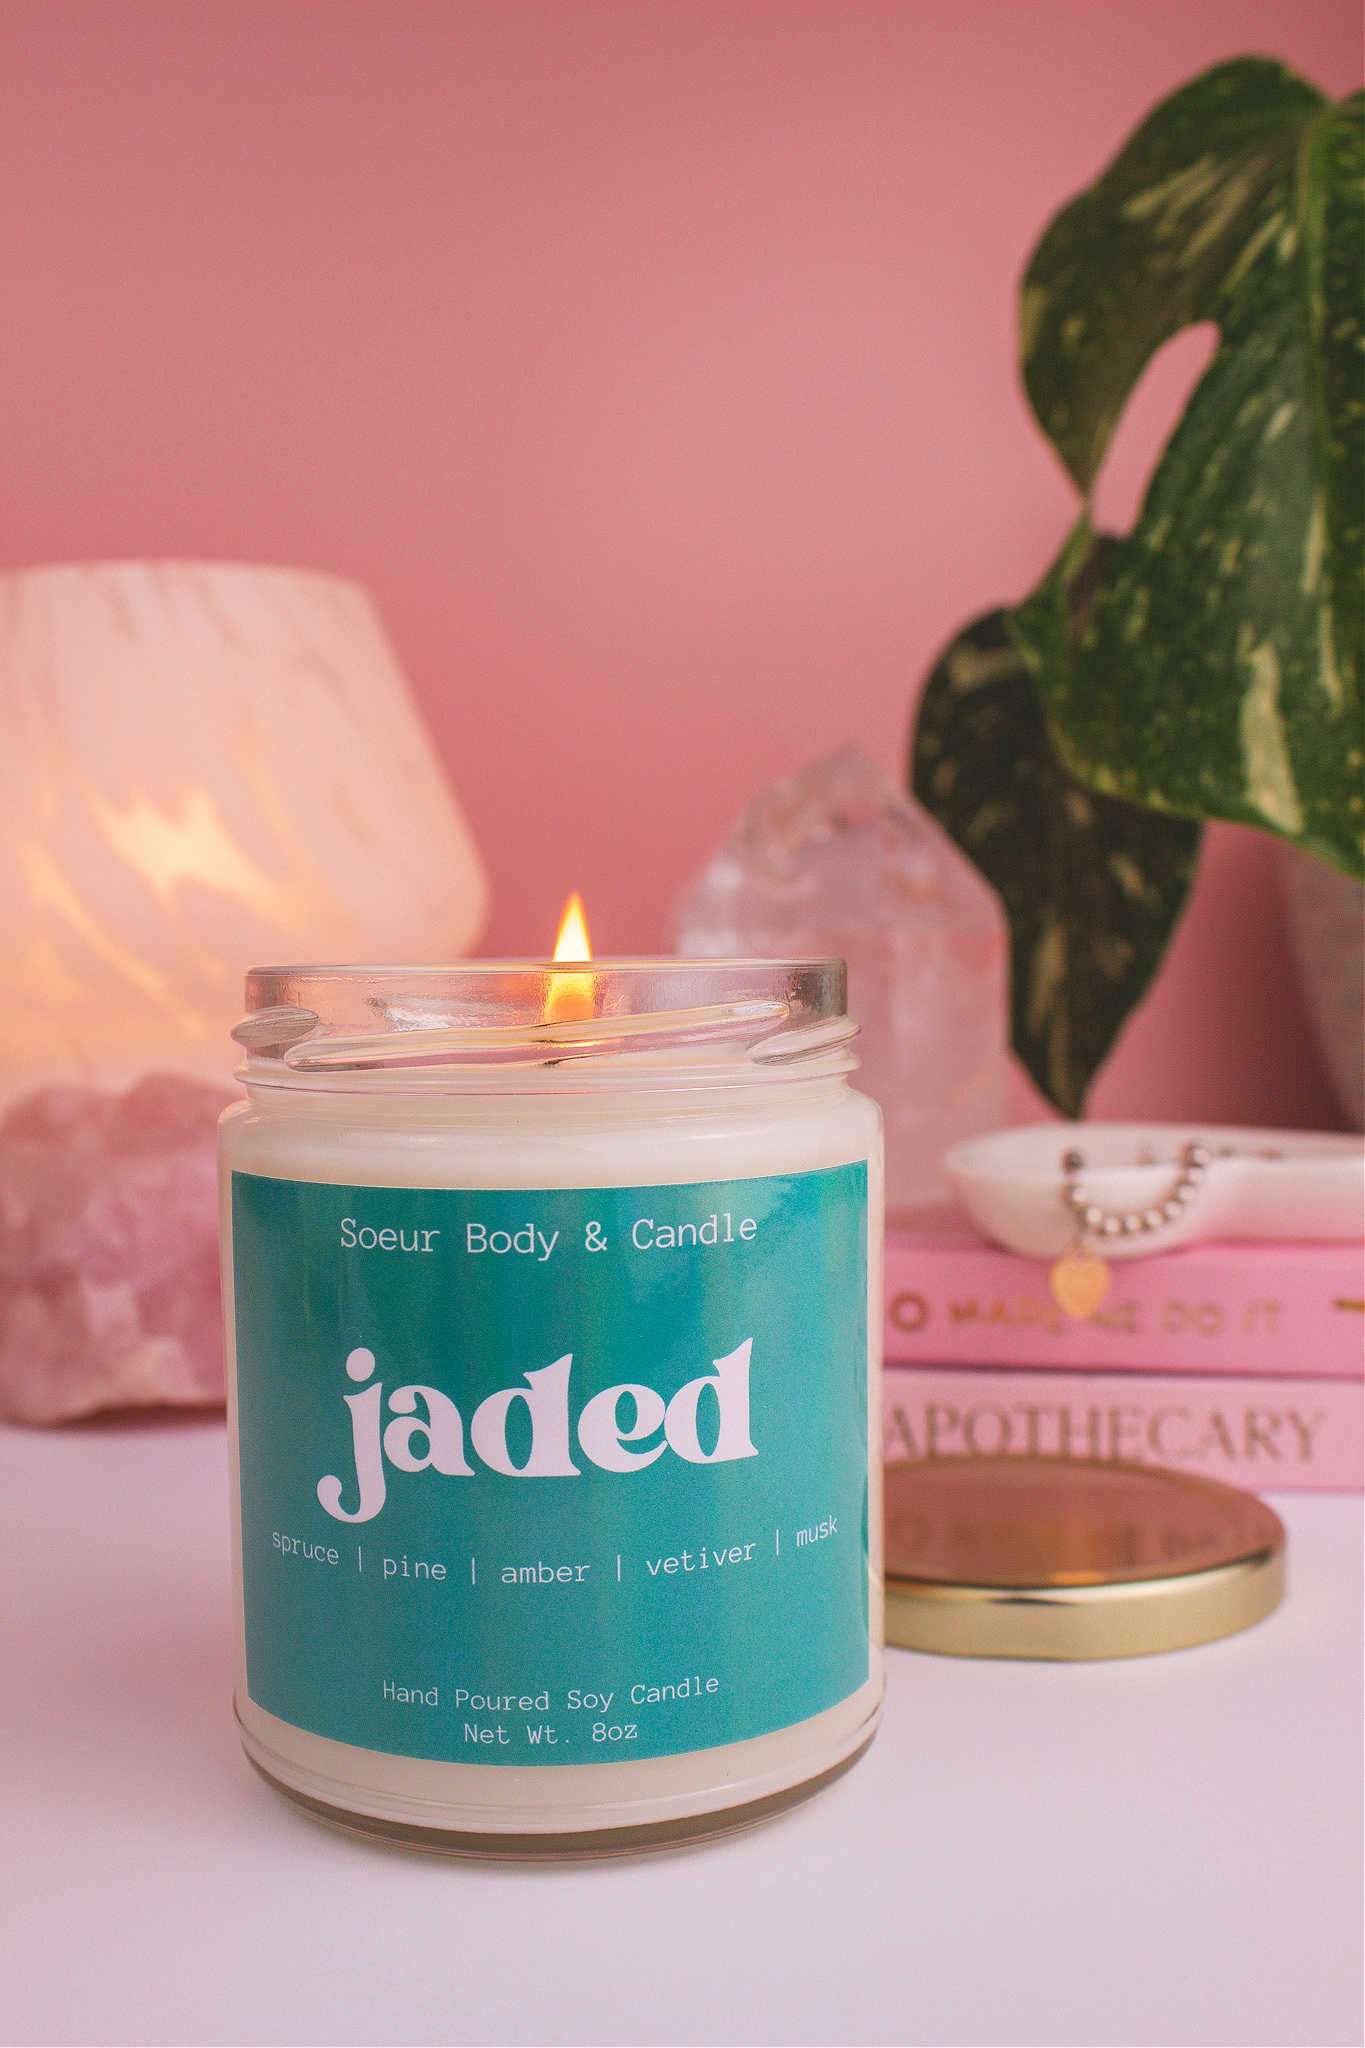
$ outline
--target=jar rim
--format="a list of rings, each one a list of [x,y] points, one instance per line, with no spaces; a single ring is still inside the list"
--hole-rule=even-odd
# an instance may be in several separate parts
[[[356,963],[251,968],[246,977],[247,1014],[231,1033],[247,1054],[246,1076],[299,1080],[396,1073],[430,1082],[515,1068],[606,1070],[622,1080],[643,1067],[654,1077],[700,1067],[715,1080],[724,1069],[786,1067],[797,1061],[818,1060],[824,1071],[847,1071],[852,1056],[840,1052],[857,1028],[846,1015],[846,968],[841,959],[624,957],[580,962],[511,959],[400,965]]]
[[[783,956],[735,955],[696,956],[603,955],[584,961],[546,959],[513,955],[443,962],[399,962],[391,961],[266,964],[249,967],[246,972],[248,996],[254,982],[270,977],[307,977],[350,979],[375,976],[489,979],[506,974],[584,972],[639,976],[675,973],[729,973],[737,970],[752,971],[755,976],[815,970],[833,970],[841,977],[846,966],[840,955]]]

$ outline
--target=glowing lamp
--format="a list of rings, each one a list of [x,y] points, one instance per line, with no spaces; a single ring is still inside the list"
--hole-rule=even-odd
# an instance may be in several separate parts
[[[226,1097],[244,968],[263,961],[454,958],[478,938],[487,901],[483,870],[370,598],[356,584],[313,573],[222,564],[145,563],[43,568],[0,576],[0,792],[6,828],[0,851],[0,1167],[7,1197],[0,1218],[0,1411],[43,1420],[121,1401],[203,1399],[221,1385],[212,1307],[191,1306],[177,1280],[194,1267],[199,1295],[211,1287],[213,1118]]]

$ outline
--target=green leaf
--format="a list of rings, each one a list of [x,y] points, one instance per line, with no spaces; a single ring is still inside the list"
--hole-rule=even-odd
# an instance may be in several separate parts
[[[1007,612],[995,610],[974,622],[939,658],[921,699],[910,764],[913,792],[993,884],[1004,904],[1012,934],[1013,1047],[1044,1094],[1066,1115],[1081,1115],[1088,1086],[1160,962],[1186,898],[1201,834],[1198,826],[1086,791],[1067,775],[1056,755],[1029,668]],[[1053,659],[1074,631],[1073,616],[1093,587],[1095,558],[1081,566],[1089,541],[1078,532],[1030,613],[1031,653],[1050,645]]]
[[[1158,106],[1095,185],[1055,218],[1028,266],[1022,304],[1024,379],[1037,416],[1082,491],[1089,492],[1127,398],[1155,348],[1192,321],[1215,321],[1220,343],[1154,473],[1137,525],[1118,550],[1080,633],[1045,636],[1043,591],[1020,615],[1058,750],[1073,775],[1094,791],[1178,815],[1243,821],[1298,843],[1348,872],[1365,873],[1365,777],[1362,759],[1362,249],[1365,245],[1361,96],[1334,106],[1305,81],[1270,60],[1244,59],[1218,67]]]

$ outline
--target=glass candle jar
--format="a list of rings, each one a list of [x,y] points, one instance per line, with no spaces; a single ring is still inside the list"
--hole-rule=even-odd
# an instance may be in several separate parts
[[[337,1825],[430,1849],[517,1857],[611,1853],[708,1835],[763,1818],[847,1768],[875,1732],[882,1692],[880,1442],[875,1380],[880,1321],[881,1145],[877,1108],[854,1091],[841,962],[633,962],[261,969],[247,978],[245,1101],[222,1120],[225,1283],[240,1631],[237,1713],[248,1758],[293,1801]]]

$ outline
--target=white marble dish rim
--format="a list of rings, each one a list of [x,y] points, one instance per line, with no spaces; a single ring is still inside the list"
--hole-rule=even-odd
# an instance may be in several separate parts
[[[1101,1241],[1104,1258],[1124,1260],[1207,1240],[1276,1241],[1346,1241],[1365,1237],[1365,1141],[1354,1135],[1206,1124],[1046,1123],[1005,1129],[953,1146],[942,1162],[962,1205],[980,1231],[996,1243],[1030,1257],[1055,1258],[1075,1241],[1075,1221],[1064,1195],[1063,1154],[1075,1148],[1086,1160],[1078,1179],[1090,1199],[1108,1212],[1148,1211],[1168,1194],[1187,1144],[1205,1145],[1212,1156],[1200,1190],[1178,1218],[1153,1231]],[[1152,1154],[1152,1163],[1135,1163],[1143,1150]]]

